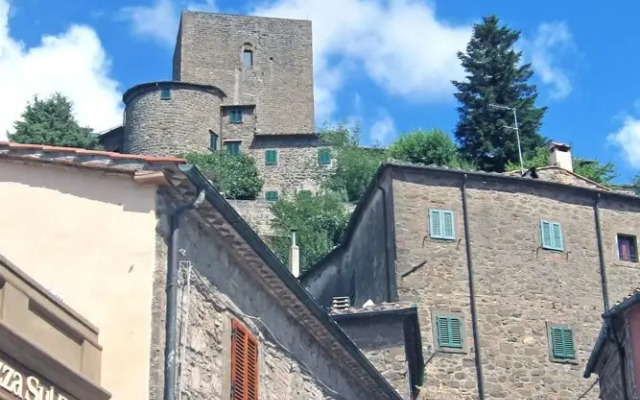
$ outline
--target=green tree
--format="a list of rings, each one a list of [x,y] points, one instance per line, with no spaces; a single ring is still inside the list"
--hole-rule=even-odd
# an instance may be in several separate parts
[[[58,92],[43,101],[35,96],[32,102],[28,103],[22,115],[22,119],[14,123],[14,133],[8,133],[9,140],[19,143],[38,144],[66,147],[93,149],[98,147],[98,138],[93,133],[91,128],[80,126],[73,115],[73,103]]]
[[[459,159],[457,147],[449,135],[438,129],[430,130],[417,130],[407,134],[402,135],[390,146],[389,151],[390,157],[399,160],[414,163],[420,163],[428,165],[434,164],[440,166],[460,167],[465,166],[465,163]]]
[[[611,162],[603,164],[597,161],[578,158],[574,157],[572,161],[574,172],[579,175],[598,183],[605,185],[609,185],[613,179],[617,178],[618,174],[615,170],[615,165]]]
[[[264,182],[260,175],[256,166],[255,160],[251,157],[242,153],[235,155],[230,154],[226,151],[221,150],[207,153],[189,153],[184,156],[188,163],[195,165],[211,180],[214,186],[219,191],[227,198],[236,199],[255,199],[262,188]]]
[[[272,227],[275,235],[269,240],[272,250],[283,262],[288,263],[289,251],[291,243],[290,235],[292,230],[296,230],[297,242],[300,249],[300,267],[302,273],[318,261],[339,243],[348,221],[349,216],[343,197],[337,193],[331,192],[326,192],[315,195],[308,192],[301,192],[290,198],[281,198],[270,207],[273,213]]]
[[[529,156],[523,159],[523,166],[525,170],[535,167],[536,168],[544,167],[549,165],[549,152],[547,147],[540,147],[529,153]],[[518,159],[517,161],[513,162],[510,161],[506,164],[505,169],[507,171],[511,171],[520,170],[521,167]]]
[[[349,202],[356,202],[361,198],[378,168],[386,158],[386,153],[384,149],[360,147],[359,129],[356,125],[350,127],[340,123],[337,127],[330,129],[325,129],[320,136],[321,141],[331,146],[331,150],[336,166],[324,181],[324,185],[327,189],[344,194]]]
[[[502,128],[514,124],[512,110],[497,109],[490,107],[490,103],[516,107],[523,153],[528,156],[537,148],[544,144],[544,138],[538,133],[546,107],[539,108],[535,106],[537,95],[536,86],[527,83],[533,74],[530,63],[519,65],[523,54],[512,49],[521,33],[499,25],[499,19],[495,16],[483,17],[482,23],[474,25],[472,38],[468,44],[465,52],[459,52],[458,56],[466,73],[466,81],[452,81],[458,92],[454,95],[460,103],[458,108],[459,120],[455,130],[455,136],[460,145],[460,151],[464,158],[475,163],[481,170],[502,172],[508,162],[518,162],[518,147],[514,130]]]

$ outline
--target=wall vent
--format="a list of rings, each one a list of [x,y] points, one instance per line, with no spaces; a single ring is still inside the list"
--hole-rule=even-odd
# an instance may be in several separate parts
[[[346,310],[351,307],[350,306],[350,298],[348,297],[333,297],[331,308],[332,311],[337,311]]]

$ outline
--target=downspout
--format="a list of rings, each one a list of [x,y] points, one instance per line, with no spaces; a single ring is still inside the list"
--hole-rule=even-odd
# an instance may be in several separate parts
[[[605,264],[604,253],[601,228],[599,214],[599,204],[601,199],[601,195],[602,194],[598,193],[595,205],[594,212],[595,219],[597,240],[599,259],[602,291],[602,295],[604,304],[604,309],[605,313],[609,308],[608,292],[606,271]]]
[[[379,181],[376,186],[381,190],[383,198],[383,210],[384,230],[385,252],[385,260],[387,288],[387,301],[389,302],[398,301],[397,296],[394,296],[392,292],[391,281],[392,278],[391,273],[395,273],[395,268],[392,268],[389,261],[390,257],[388,245],[389,239],[388,235],[387,202],[387,192],[382,186]]]
[[[168,253],[166,293],[165,342],[164,365],[164,400],[175,400],[176,396],[175,390],[176,374],[175,352],[177,335],[176,331],[177,321],[177,279],[179,262],[180,228],[180,218],[184,212],[199,207],[203,202],[205,198],[205,193],[202,189],[193,200],[186,204],[177,207],[170,215],[170,233]]]
[[[629,400],[627,385],[626,366],[626,355],[623,344],[622,344],[618,335],[617,330],[615,326],[613,326],[615,322],[613,317],[609,321],[609,332],[617,349],[620,361],[620,365],[621,381],[623,388],[623,400]],[[623,327],[624,329],[624,322]]]
[[[463,218],[465,237],[466,256],[467,260],[468,278],[472,327],[474,345],[475,361],[477,380],[479,400],[484,400],[484,389],[482,367],[478,332],[477,319],[473,273],[473,269],[468,218],[468,211],[466,197],[466,187],[468,176],[465,172],[461,191],[463,211]]]

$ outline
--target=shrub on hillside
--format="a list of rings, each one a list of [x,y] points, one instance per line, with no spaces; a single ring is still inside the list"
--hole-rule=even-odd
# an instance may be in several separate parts
[[[215,151],[208,153],[189,153],[185,155],[186,161],[196,166],[211,180],[214,187],[223,194],[226,198],[233,199],[255,199],[260,192],[264,183],[263,179],[260,176],[254,159],[249,156],[242,153],[235,155],[230,154],[226,151]]]

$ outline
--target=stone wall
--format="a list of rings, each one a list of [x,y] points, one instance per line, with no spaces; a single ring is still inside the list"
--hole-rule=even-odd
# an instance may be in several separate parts
[[[252,228],[254,230],[264,239],[272,235],[273,231],[271,227],[271,221],[273,218],[273,214],[270,209],[272,203],[261,199],[254,200],[227,200],[233,207]]]
[[[192,266],[191,280],[181,280],[179,299],[181,305],[179,313],[180,347],[183,351],[180,356],[181,376],[179,386],[188,399],[229,398],[230,382],[229,371],[230,319],[236,318],[258,337],[259,347],[260,399],[268,400],[305,399],[330,399],[339,398],[335,391],[345,398],[357,400],[368,398],[368,394],[362,392],[358,383],[351,381],[308,331],[292,318],[281,306],[281,300],[265,290],[234,250],[232,244],[225,241],[216,231],[196,220],[189,213],[182,221],[182,249],[186,262],[182,263],[182,271]],[[161,329],[160,321],[154,319],[154,331]],[[166,253],[160,250],[156,256],[161,257]],[[161,341],[154,341],[154,346],[161,346]],[[157,262],[166,264],[166,259]],[[254,317],[259,317],[262,322],[258,322]]]
[[[566,399],[580,396],[593,382],[581,378],[586,361],[597,338],[603,302],[594,213],[595,196],[589,193],[494,181],[482,182],[475,180],[468,185],[467,196],[477,315],[486,398]],[[435,349],[431,320],[432,312],[455,312],[464,315],[467,349],[465,354],[436,353],[426,368],[427,386],[456,388],[461,398],[475,399],[477,382],[474,360],[467,266],[465,247],[461,191],[462,179],[428,177],[426,173],[399,173],[393,183],[396,230],[399,299],[418,302],[421,315],[422,340]],[[610,299],[621,298],[639,283],[640,275],[637,264],[617,261],[616,233],[640,234],[639,208],[607,200],[601,202],[601,219]],[[568,325],[574,330],[577,357],[575,365],[550,362],[546,325],[550,323]],[[429,238],[428,213],[429,208],[454,210],[456,240],[446,241]],[[560,253],[540,248],[540,219],[562,222],[565,250]],[[596,399],[598,395],[594,388],[585,398]]]
[[[210,130],[218,131],[220,124],[220,113],[221,93],[215,88],[181,84],[175,83],[143,84],[129,90],[125,95],[126,110],[124,140],[124,153],[135,154],[180,156],[186,152],[195,151],[201,152],[208,149],[210,141]],[[167,100],[161,99],[161,87],[171,87],[171,98]]]
[[[183,81],[214,85],[221,88],[227,95],[224,104],[233,105],[256,105],[257,132],[278,133],[310,133],[314,130],[313,87],[312,34],[310,21],[192,12],[183,12],[174,59],[174,79]],[[242,64],[242,51],[249,47],[253,53],[253,65],[248,68]]]

